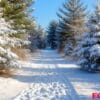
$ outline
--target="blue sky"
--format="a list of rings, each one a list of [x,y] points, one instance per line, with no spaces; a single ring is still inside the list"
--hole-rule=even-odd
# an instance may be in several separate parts
[[[35,10],[34,15],[36,19],[36,20],[38,23],[39,24],[43,26],[41,27],[45,27],[44,28],[48,26],[49,22],[53,20],[57,20],[58,18],[56,14],[57,10],[58,12],[59,7],[62,7],[62,3],[66,2],[64,1],[66,0],[36,0],[34,6],[35,6]],[[84,4],[88,6],[88,10],[92,11],[96,0],[83,0],[81,1],[85,3]]]

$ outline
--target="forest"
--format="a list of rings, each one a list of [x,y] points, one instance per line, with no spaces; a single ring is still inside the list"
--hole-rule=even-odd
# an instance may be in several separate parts
[[[8,82],[8,86],[11,84],[7,81],[10,77],[12,83],[16,81],[14,79],[21,81],[21,83],[15,84],[22,87],[26,86],[25,82],[29,85],[30,81],[33,85],[24,93],[22,92],[17,98],[11,99],[7,99],[10,95],[5,92],[7,97],[1,96],[2,92],[0,92],[1,100],[86,100],[90,100],[90,98],[79,98],[78,94],[73,90],[72,86],[70,86],[73,82],[70,84],[68,83],[72,80],[68,78],[71,78],[73,75],[73,79],[78,80],[78,78],[82,79],[82,76],[85,77],[84,82],[87,82],[88,85],[93,81],[93,87],[95,83],[98,91],[96,91],[100,93],[100,84],[99,86],[100,80],[100,0],[95,0],[95,4],[93,5],[94,9],[91,13],[88,11],[88,7],[80,0],[66,0],[62,3],[57,12],[55,12],[58,18],[56,21],[53,17],[52,19],[46,28],[44,28],[38,23],[36,18],[34,14],[35,9],[34,6],[35,2],[39,2],[34,0],[0,0],[0,80],[1,84],[0,89],[4,89],[1,85],[6,84],[4,80]],[[72,90],[71,94],[74,94],[71,99],[70,98],[65,89],[68,85]],[[15,87],[12,91],[13,97],[17,96],[20,92],[13,94]],[[62,86],[63,79],[63,75],[66,81]],[[75,73],[77,73],[80,77],[74,77]],[[49,88],[53,89],[54,95]],[[59,89],[61,89],[63,92],[60,93]],[[91,94],[95,91],[91,90]],[[72,76],[69,73],[73,72]],[[46,87],[49,90],[46,92]],[[41,77],[37,76],[39,73]],[[48,73],[45,78],[46,72]],[[89,78],[90,77],[90,81],[87,81]],[[57,77],[55,74],[53,73],[57,73]],[[80,82],[80,88],[82,85]],[[21,91],[20,87],[18,91]],[[68,73],[69,76],[66,78]],[[32,93],[29,92],[31,89]],[[81,93],[80,90],[77,92]],[[66,66],[64,71],[64,66]],[[47,96],[46,93],[49,93]],[[36,91],[38,87],[38,91]],[[63,96],[65,92],[65,96]],[[30,76],[33,75],[34,77]],[[69,79],[68,82],[67,78]],[[22,83],[24,84],[21,86]],[[9,91],[10,89],[6,90]],[[39,97],[37,96],[42,95]],[[61,67],[58,66],[61,65]],[[29,72],[24,71],[30,71]]]

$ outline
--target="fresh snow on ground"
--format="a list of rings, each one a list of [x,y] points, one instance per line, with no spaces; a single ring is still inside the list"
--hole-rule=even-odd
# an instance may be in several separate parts
[[[25,62],[20,62],[23,64],[22,68],[18,70],[12,78],[4,79],[6,78],[0,78],[0,90],[3,90],[1,91],[0,92],[0,100],[91,100],[92,94],[94,92],[100,92],[100,73],[90,73],[80,70],[78,65],[76,65],[76,62],[68,58],[68,57],[64,60],[56,51],[52,50],[41,50],[38,54],[32,55],[31,59],[29,61]]]

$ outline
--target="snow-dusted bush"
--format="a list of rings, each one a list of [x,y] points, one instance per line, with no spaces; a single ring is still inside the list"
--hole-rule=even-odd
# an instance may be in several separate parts
[[[99,67],[100,69],[100,9],[99,4],[97,7],[96,5],[96,10],[94,15],[89,19],[88,24],[89,32],[84,34],[84,35],[81,40],[80,40],[78,45],[76,49],[75,50],[78,57],[80,57],[80,65],[81,65],[83,69],[85,69],[89,71],[96,71]]]

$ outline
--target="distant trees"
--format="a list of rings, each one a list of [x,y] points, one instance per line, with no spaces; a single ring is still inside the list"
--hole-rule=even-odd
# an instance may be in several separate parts
[[[56,32],[58,25],[59,24],[55,21],[54,21],[50,22],[50,23],[47,29],[47,34],[48,32],[47,39],[48,45],[53,49],[57,48],[57,43]]]
[[[29,40],[31,43],[30,44],[30,48],[31,52],[32,52],[37,49],[41,49],[45,48],[46,44],[46,39],[45,41],[46,35],[44,29],[40,26],[36,25],[35,28],[34,27],[30,34]]]
[[[37,48],[41,49],[45,48],[46,44],[45,43],[46,41],[45,40],[46,36],[45,38],[46,34],[44,30],[41,26],[38,26],[36,34],[37,34],[36,39],[37,43],[36,41]]]

